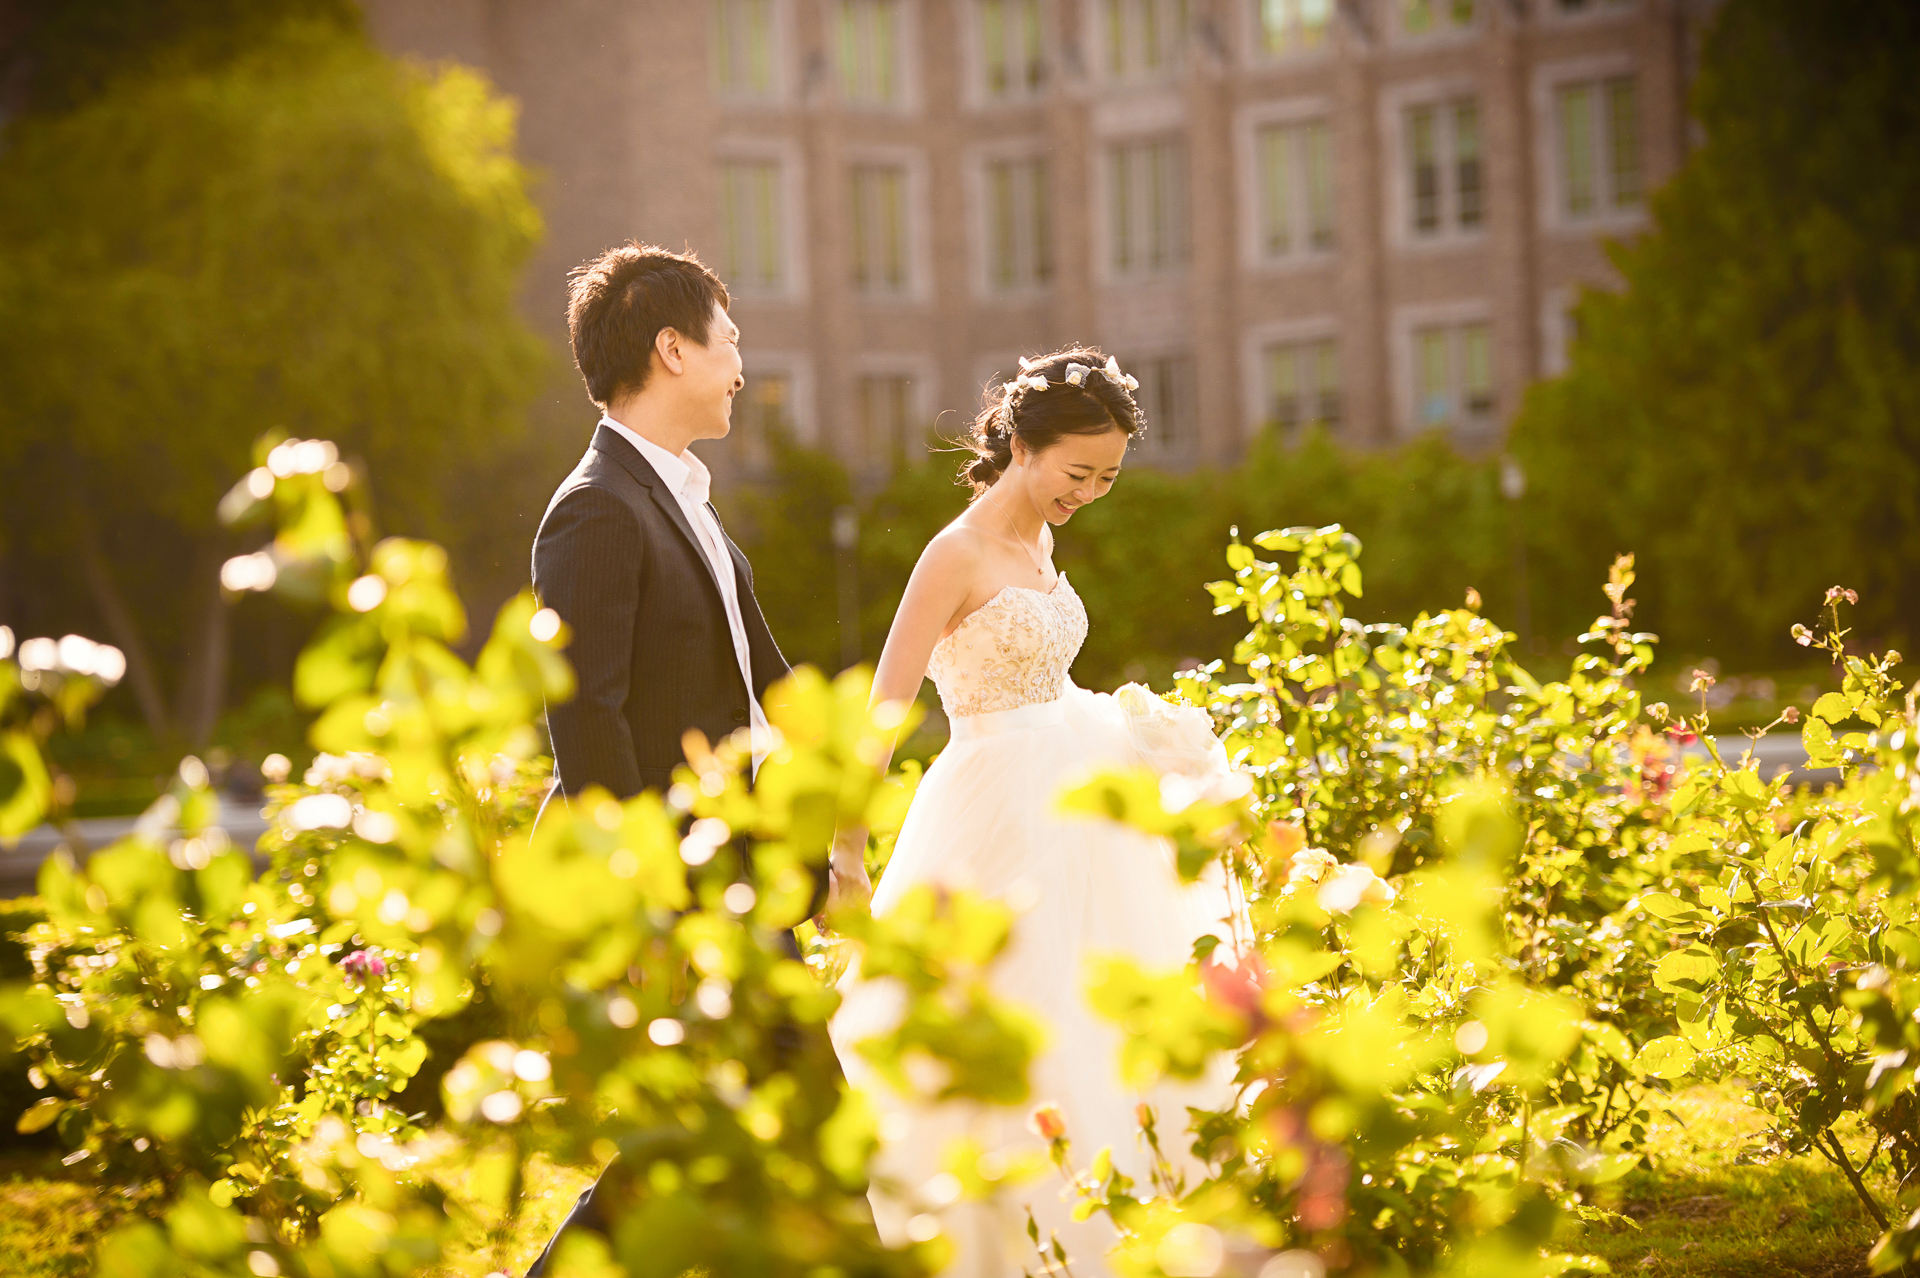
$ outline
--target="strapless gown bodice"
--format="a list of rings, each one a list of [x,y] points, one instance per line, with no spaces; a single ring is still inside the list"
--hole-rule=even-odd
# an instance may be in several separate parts
[[[998,712],[1055,700],[1063,694],[1071,665],[1089,633],[1085,607],[1062,572],[1048,591],[1009,585],[999,591],[937,643],[928,667],[947,715],[964,717]]]

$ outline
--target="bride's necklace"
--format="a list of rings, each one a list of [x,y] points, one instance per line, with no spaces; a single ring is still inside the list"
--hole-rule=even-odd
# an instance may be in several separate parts
[[[1032,547],[1028,542],[1020,537],[1008,511],[1000,507],[998,511],[1007,525],[1010,539],[1022,549],[1035,569],[1038,579],[1045,583],[1048,575],[1044,557],[1036,556]]]

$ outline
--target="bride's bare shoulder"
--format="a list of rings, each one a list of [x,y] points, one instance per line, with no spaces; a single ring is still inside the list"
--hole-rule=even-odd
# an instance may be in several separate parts
[[[981,533],[963,520],[955,520],[934,536],[922,551],[916,569],[916,575],[936,576],[964,586],[979,571],[987,555],[988,541]]]

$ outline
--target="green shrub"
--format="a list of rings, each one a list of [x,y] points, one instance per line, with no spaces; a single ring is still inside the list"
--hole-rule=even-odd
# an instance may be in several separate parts
[[[277,579],[333,609],[296,669],[295,694],[314,715],[315,768],[273,788],[265,875],[211,831],[206,768],[183,762],[146,833],[41,878],[46,919],[30,927],[32,979],[0,990],[0,1015],[48,1082],[24,1125],[58,1131],[88,1169],[137,1184],[138,1217],[102,1242],[101,1271],[156,1275],[185,1253],[210,1274],[383,1275],[429,1266],[469,1225],[450,1219],[436,1173],[459,1165],[502,1240],[524,1213],[529,1158],[588,1168],[624,1154],[605,1187],[618,1227],[605,1255],[630,1273],[925,1274],[942,1263],[940,1238],[897,1252],[879,1246],[860,1200],[877,1133],[819,1032],[838,998],[824,981],[852,956],[909,989],[900,1025],[857,1048],[884,1075],[945,1098],[1031,1104],[1024,1071],[1041,1031],[985,983],[1009,929],[1006,909],[962,895],[922,894],[885,920],[856,919],[794,960],[779,939],[807,911],[814,863],[839,825],[896,829],[913,776],[879,777],[867,762],[899,725],[869,713],[866,678],[798,672],[767,700],[783,742],[749,789],[743,744],[695,742],[670,791],[621,802],[584,795],[527,829],[538,791],[540,703],[568,690],[562,627],[525,596],[507,605],[471,666],[453,653],[466,625],[436,546],[366,536],[319,472],[285,467],[229,504],[240,518],[274,515]],[[1752,765],[1687,764],[1660,732],[1672,712],[1641,703],[1654,640],[1633,629],[1632,561],[1621,559],[1563,680],[1534,678],[1475,599],[1398,624],[1359,621],[1360,543],[1332,526],[1287,528],[1229,544],[1230,579],[1206,588],[1241,637],[1229,657],[1182,673],[1173,695],[1208,709],[1243,780],[1197,790],[1142,772],[1098,777],[1064,801],[1169,838],[1187,875],[1226,869],[1249,902],[1243,956],[1203,946],[1196,970],[1157,974],[1110,961],[1089,974],[1095,1007],[1129,1029],[1121,1066],[1141,1082],[1232,1065],[1241,1086],[1235,1106],[1142,1131],[1160,1158],[1144,1183],[1119,1175],[1109,1154],[1049,1143],[1085,1209],[1113,1219],[1128,1270],[1160,1278],[1230,1254],[1254,1267],[1305,1250],[1331,1271],[1535,1275],[1593,1267],[1563,1251],[1599,1186],[1638,1162],[1649,1095],[1691,1075],[1742,1074],[1783,1149],[1818,1148],[1846,1170],[1886,1231],[1876,1263],[1892,1267],[1913,1254],[1910,1190],[1875,1200],[1864,1173],[1909,1169],[1920,1007],[1915,704],[1895,704],[1894,654],[1868,659],[1845,648],[1840,619],[1804,639],[1841,659],[1842,691],[1813,705],[1804,738],[1816,761],[1844,764],[1842,786],[1812,797],[1760,782]],[[13,765],[0,811],[18,829],[57,797],[36,766],[47,733],[85,707],[92,684],[0,662],[0,725]],[[1009,1168],[952,1150],[963,1193],[1011,1188]],[[1871,1147],[1849,1146],[1841,1114],[1862,1113]],[[441,1104],[416,1099],[433,1074]]]

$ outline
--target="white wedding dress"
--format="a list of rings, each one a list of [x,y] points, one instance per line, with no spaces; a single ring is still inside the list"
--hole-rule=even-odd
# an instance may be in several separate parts
[[[1221,874],[1182,884],[1168,842],[1108,821],[1061,814],[1054,802],[1063,789],[1103,768],[1151,764],[1120,700],[1073,686],[1067,672],[1087,633],[1085,609],[1063,573],[1049,591],[1009,586],[961,622],[933,651],[929,669],[951,722],[950,744],[925,773],[871,905],[883,917],[910,889],[931,883],[1007,901],[1018,913],[1010,943],[988,974],[995,995],[1026,1006],[1049,1031],[1030,1073],[1031,1098],[1019,1107],[930,1102],[897,1095],[864,1064],[853,1045],[899,1017],[897,1000],[869,996],[855,967],[831,1031],[850,1084],[868,1095],[880,1115],[881,1145],[871,1198],[881,1236],[894,1246],[926,1235],[929,1214],[957,1250],[944,1278],[1002,1278],[1042,1270],[1025,1230],[1029,1206],[1045,1237],[1059,1235],[1078,1278],[1110,1274],[1101,1257],[1116,1237],[1105,1218],[1076,1223],[1070,1219],[1071,1194],[1055,1172],[984,1203],[954,1202],[951,1178],[941,1176],[945,1148],[964,1136],[988,1150],[1046,1150],[1028,1123],[1035,1106],[1054,1103],[1062,1115],[1074,1163],[1083,1170],[1103,1146],[1146,1193],[1149,1167],[1134,1110],[1143,1101],[1154,1106],[1162,1149],[1177,1158],[1190,1145],[1185,1105],[1224,1108],[1233,1097],[1226,1069],[1200,1084],[1165,1084],[1141,1095],[1123,1086],[1118,1069],[1120,1030],[1091,1011],[1084,994],[1089,958],[1119,954],[1161,971],[1184,965],[1202,933],[1230,936],[1236,912]],[[1224,771],[1225,754],[1204,730],[1199,735]]]

